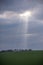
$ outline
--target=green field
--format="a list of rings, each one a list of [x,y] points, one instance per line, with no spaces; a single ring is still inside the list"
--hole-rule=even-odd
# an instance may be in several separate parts
[[[0,65],[43,65],[43,51],[22,51],[24,52],[20,51],[22,52],[6,52],[0,53]]]

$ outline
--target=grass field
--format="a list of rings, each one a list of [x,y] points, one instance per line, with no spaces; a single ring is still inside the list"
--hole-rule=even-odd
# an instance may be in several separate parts
[[[6,52],[0,53],[0,65],[43,65],[43,51],[26,51],[22,52],[23,51],[19,52]]]

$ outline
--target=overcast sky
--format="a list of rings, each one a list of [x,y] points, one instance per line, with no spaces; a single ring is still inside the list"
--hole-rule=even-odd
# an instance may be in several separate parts
[[[13,49],[31,49],[29,48],[36,50],[43,50],[43,0],[0,0],[0,50]]]

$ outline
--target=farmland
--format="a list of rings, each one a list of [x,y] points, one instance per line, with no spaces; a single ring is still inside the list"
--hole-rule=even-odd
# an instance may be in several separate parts
[[[16,52],[12,51],[14,52],[1,52],[0,55],[0,65],[43,65],[43,51],[22,51]]]

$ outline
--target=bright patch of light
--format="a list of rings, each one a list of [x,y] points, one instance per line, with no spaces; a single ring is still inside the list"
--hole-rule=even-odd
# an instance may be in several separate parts
[[[28,11],[24,12],[20,14],[19,13],[20,18],[26,21],[28,21],[28,19],[31,15],[31,11]]]
[[[27,16],[25,17],[31,16],[31,12],[25,11],[27,12],[25,12],[19,15],[22,16]]]

